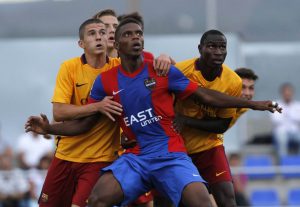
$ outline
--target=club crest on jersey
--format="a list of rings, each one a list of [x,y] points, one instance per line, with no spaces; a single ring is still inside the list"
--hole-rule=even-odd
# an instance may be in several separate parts
[[[147,88],[151,90],[155,88],[156,84],[156,80],[153,78],[148,78],[144,80],[144,84]]]

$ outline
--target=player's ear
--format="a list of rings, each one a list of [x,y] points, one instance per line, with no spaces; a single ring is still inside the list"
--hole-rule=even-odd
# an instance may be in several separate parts
[[[117,51],[119,48],[119,44],[116,40],[114,43],[114,47]]]
[[[201,44],[198,44],[198,50],[201,55]]]
[[[79,40],[78,43],[79,47],[83,48],[84,50],[84,44],[82,40]]]

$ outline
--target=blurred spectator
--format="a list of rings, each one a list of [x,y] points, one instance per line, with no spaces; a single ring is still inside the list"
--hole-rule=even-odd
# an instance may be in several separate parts
[[[3,155],[13,156],[13,152],[11,147],[6,140],[2,138],[1,129],[1,123],[0,125],[0,158]]]
[[[300,102],[295,100],[294,99],[294,87],[289,83],[285,83],[280,86],[280,92],[281,98],[278,102],[283,108],[282,114],[276,113],[271,114],[271,118],[273,126],[273,132],[274,140],[278,149],[278,155],[281,156],[286,155],[292,153],[299,152],[300,138]]]
[[[235,195],[237,206],[249,206],[249,203],[247,197],[246,199],[245,191],[245,187],[247,183],[247,175],[239,173],[240,174],[234,174],[232,175],[235,194]],[[239,154],[235,153],[231,154],[230,153],[229,160],[230,167],[241,167],[241,157]]]
[[[40,159],[45,155],[52,155],[54,151],[54,141],[50,139],[46,139],[41,135],[35,134],[37,133],[29,132],[31,133],[26,133],[20,136],[18,140],[17,147],[16,152],[17,150],[17,158],[20,168],[25,169],[27,169],[35,167],[39,164]]]
[[[3,207],[27,207],[26,196],[29,190],[29,183],[27,180],[26,176],[20,170],[13,167],[13,156],[5,155],[4,155],[0,157],[0,206]]]
[[[33,207],[37,207],[38,205],[38,199],[40,195],[42,188],[47,172],[48,169],[52,160],[52,156],[46,155],[44,155],[40,160],[38,166],[35,168],[30,169],[30,170],[28,173],[29,182],[30,186],[30,194],[31,202],[30,200],[31,205],[29,206]]]

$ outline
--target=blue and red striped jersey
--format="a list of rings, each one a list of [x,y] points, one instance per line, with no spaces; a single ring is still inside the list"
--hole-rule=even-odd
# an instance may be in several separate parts
[[[139,150],[138,154],[143,155],[152,155],[157,156],[165,154],[168,152],[186,152],[182,137],[173,128],[174,111],[173,106],[174,99],[173,94],[177,97],[183,99],[192,94],[199,86],[189,80],[176,68],[172,65],[167,76],[163,77],[158,76],[153,68],[153,62],[145,60],[140,68],[133,73],[129,73],[124,70],[121,65],[115,67],[110,70],[103,73],[98,76],[95,81],[90,94],[90,102],[100,101],[106,96],[113,96],[115,101],[119,102],[123,107],[123,112],[118,120],[123,132],[128,138],[137,140]]]

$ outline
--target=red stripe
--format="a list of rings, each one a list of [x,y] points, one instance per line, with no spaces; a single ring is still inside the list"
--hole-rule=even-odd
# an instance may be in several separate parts
[[[195,83],[191,81],[190,82],[184,91],[177,95],[179,96],[176,96],[180,99],[184,99],[188,97],[195,92],[198,88],[198,84]]]
[[[174,118],[174,110],[173,105],[174,101],[173,97],[171,93],[166,92],[166,87],[168,87],[168,77],[161,77],[157,76],[155,71],[153,68],[153,62],[148,62],[148,66],[149,76],[155,78],[156,82],[156,87],[152,92],[151,94],[152,98],[152,102],[154,109],[155,114],[163,115],[162,116],[163,118],[159,121],[161,126],[169,138],[168,145],[168,151],[171,152],[186,152],[183,139],[172,127],[172,123]]]

